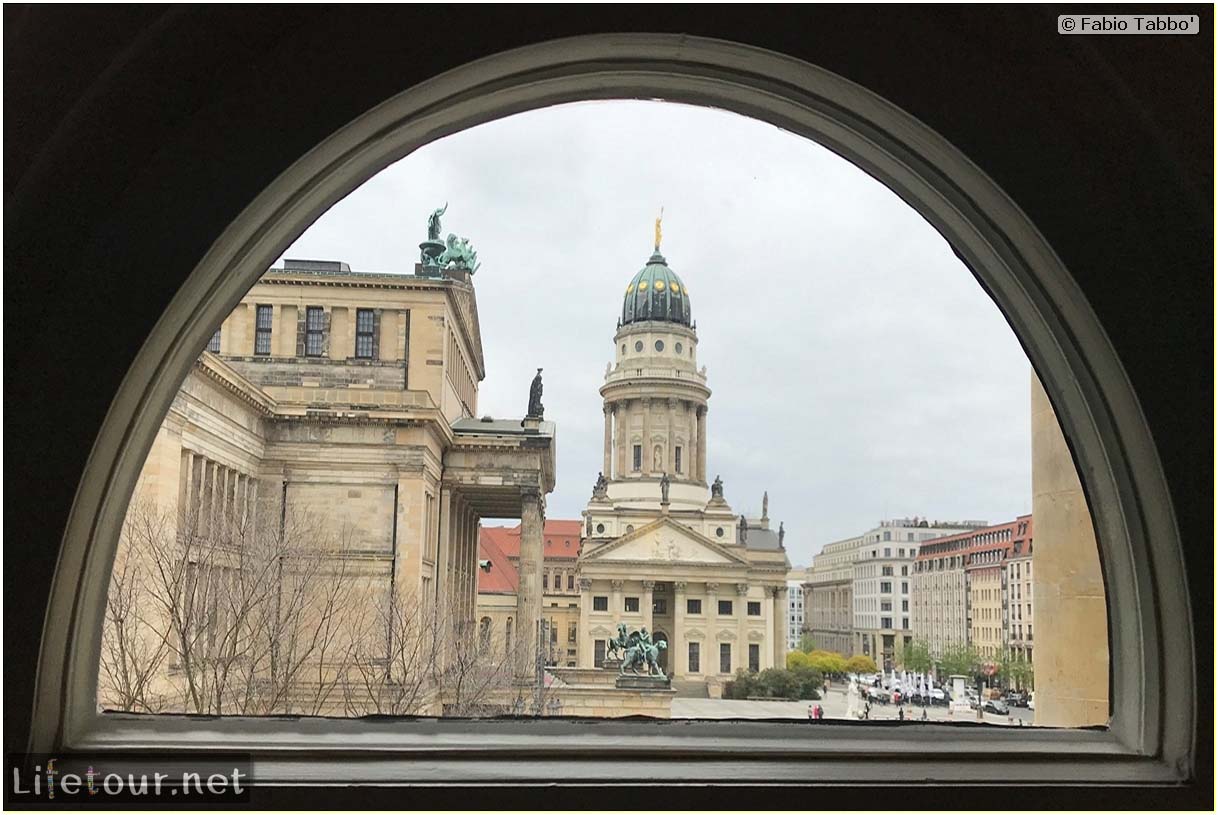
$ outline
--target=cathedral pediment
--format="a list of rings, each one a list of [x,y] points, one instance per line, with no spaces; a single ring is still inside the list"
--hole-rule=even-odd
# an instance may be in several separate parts
[[[743,557],[712,540],[681,524],[664,517],[585,555],[582,559],[586,561],[615,561],[700,564],[748,565],[748,561]]]

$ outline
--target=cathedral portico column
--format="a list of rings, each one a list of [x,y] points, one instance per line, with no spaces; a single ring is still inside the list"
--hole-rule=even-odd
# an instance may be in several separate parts
[[[519,667],[521,675],[531,675],[533,663],[538,647],[538,634],[542,603],[541,576],[543,557],[543,535],[542,498],[538,490],[525,490],[521,496],[521,531],[519,585],[517,607],[518,636],[521,652]]]
[[[591,578],[581,577],[579,581],[580,597],[580,617],[578,633],[578,654],[577,665],[583,668],[592,667],[594,655],[589,630],[589,619],[592,608],[591,594],[592,582]]]
[[[719,586],[718,582],[709,582],[705,584],[707,605],[705,611],[707,623],[706,628],[707,655],[705,655],[706,665],[703,669],[704,674],[709,676],[719,673],[719,645],[717,639],[718,594]]]
[[[615,404],[614,418],[615,422],[615,445],[616,453],[615,472],[619,478],[629,471],[629,467],[627,463],[627,446],[629,442],[627,428],[628,407],[629,401]]]
[[[698,431],[697,432],[699,443],[697,453],[697,477],[699,481],[706,482],[706,430],[707,418],[706,420],[707,408],[702,405],[698,411],[697,422]]]
[[[696,481],[700,479],[698,471],[698,451],[701,439],[698,427],[698,405],[693,402],[686,402],[687,414],[690,420],[690,435],[686,452],[684,466],[690,479]]]
[[[603,410],[604,414],[604,451],[603,474],[607,479],[613,477],[612,467],[613,447],[613,430],[612,426],[614,418],[615,409],[613,403],[604,404]]]
[[[773,606],[772,628],[770,635],[773,639],[774,666],[785,667],[786,644],[785,630],[787,615],[787,587],[784,585],[775,587],[775,596]]]
[[[671,676],[679,678],[685,676],[688,658],[688,647],[684,639],[684,617],[686,609],[686,596],[687,583],[683,581],[674,581],[673,586],[674,601],[673,616],[673,629],[669,646],[669,672]]]
[[[624,612],[622,596],[623,588],[623,580],[611,580],[611,601],[610,610],[613,616],[613,623],[619,622]]]
[[[749,668],[748,653],[748,645],[749,641],[748,634],[749,629],[747,612],[749,587],[748,583],[736,583],[736,600],[737,636],[740,651],[738,667]]]
[[[774,599],[775,588],[771,586],[764,587],[765,600],[762,607],[764,632],[773,630]],[[774,648],[766,648],[763,640],[761,660],[763,668],[771,667],[780,668],[785,668],[785,664],[779,665],[774,662]]]
[[[653,616],[654,590],[656,582],[653,580],[642,580],[643,593],[642,604],[643,624],[650,633],[654,633],[653,626]]]

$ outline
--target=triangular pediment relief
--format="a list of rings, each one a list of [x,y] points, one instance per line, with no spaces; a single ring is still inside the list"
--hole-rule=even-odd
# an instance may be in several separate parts
[[[701,564],[748,565],[747,559],[705,536],[681,524],[666,518],[661,518],[611,542],[584,556],[584,561],[616,561]]]
[[[706,636],[702,630],[694,628],[689,630],[685,632],[685,637],[688,639],[702,639]]]
[[[753,630],[749,632],[748,637],[749,641],[763,641],[765,638],[765,634],[760,631]]]
[[[597,625],[589,630],[589,634],[594,636],[599,635],[613,635],[615,632],[608,628],[602,625]]]

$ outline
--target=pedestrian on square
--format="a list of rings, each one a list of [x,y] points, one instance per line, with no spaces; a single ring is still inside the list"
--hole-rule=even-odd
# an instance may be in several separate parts
[[[903,706],[898,708],[898,720],[903,721],[905,718]]]

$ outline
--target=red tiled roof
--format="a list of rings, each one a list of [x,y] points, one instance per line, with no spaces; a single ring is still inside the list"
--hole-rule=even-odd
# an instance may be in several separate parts
[[[1013,521],[923,541],[919,545],[917,560],[928,560],[942,556],[949,551],[966,554],[982,549],[995,548],[1006,548],[1009,557],[1012,544],[1018,541],[1031,540],[1033,536],[1032,515],[1020,515]],[[1010,540],[981,542],[981,536],[1004,529],[1011,529]],[[958,547],[944,547],[940,545],[957,542],[964,543]],[[1020,525],[1026,523],[1026,532],[1019,534]]]
[[[581,522],[577,520],[546,520],[543,532],[543,559],[547,561],[554,560],[575,560],[579,555]],[[518,559],[520,554],[520,525],[513,527],[482,527],[480,531],[480,541],[492,541],[505,556]]]
[[[477,593],[496,594],[517,594],[520,579],[516,569],[494,540],[484,535],[479,539],[479,559],[491,561],[491,571],[487,572],[479,568],[477,574]]]

